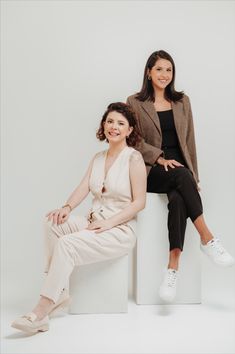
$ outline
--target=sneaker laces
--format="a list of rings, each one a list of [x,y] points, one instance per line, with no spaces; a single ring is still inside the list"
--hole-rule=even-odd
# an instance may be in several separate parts
[[[174,287],[176,283],[177,277],[177,272],[173,270],[174,271],[168,271],[167,280],[167,286],[172,287]]]
[[[214,239],[212,243],[211,241],[211,246],[215,251],[217,254],[221,255],[225,253],[225,249],[224,248],[221,244],[219,239]]]

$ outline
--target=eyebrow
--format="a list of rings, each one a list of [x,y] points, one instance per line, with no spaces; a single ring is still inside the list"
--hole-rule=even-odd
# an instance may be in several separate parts
[[[125,122],[125,120],[118,120],[118,122],[126,123]],[[108,120],[113,120],[111,121],[115,120],[112,118],[108,118]]]
[[[156,67],[162,69],[163,67],[156,65]],[[170,66],[165,69],[172,69],[172,67]]]

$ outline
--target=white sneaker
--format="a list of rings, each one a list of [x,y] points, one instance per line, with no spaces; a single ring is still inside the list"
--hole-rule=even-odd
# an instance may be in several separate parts
[[[176,295],[176,286],[178,274],[178,271],[174,269],[167,269],[162,283],[159,290],[159,295],[161,299],[167,302],[169,302],[173,301]]]
[[[231,266],[235,263],[234,259],[225,249],[218,238],[214,238],[205,245],[201,244],[200,247],[203,252],[213,261],[217,264],[223,266]]]

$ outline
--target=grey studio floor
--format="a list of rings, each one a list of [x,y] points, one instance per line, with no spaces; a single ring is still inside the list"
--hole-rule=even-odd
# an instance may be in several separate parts
[[[69,353],[171,353],[225,353],[235,353],[235,304],[232,298],[225,300],[218,297],[214,301],[212,296],[201,304],[173,305],[136,305],[135,301],[130,299],[128,313],[121,314],[87,315],[68,315],[55,318],[50,321],[50,331],[34,335],[27,335],[17,331],[10,327],[11,321],[24,310],[25,305],[17,304],[9,310],[2,311],[2,344],[1,353]]]

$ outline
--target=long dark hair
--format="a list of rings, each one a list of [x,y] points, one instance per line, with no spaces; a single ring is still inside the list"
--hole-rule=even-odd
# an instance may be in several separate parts
[[[109,104],[101,120],[99,128],[96,134],[96,136],[99,140],[103,141],[104,140],[108,141],[104,133],[104,123],[109,113],[115,111],[122,114],[127,120],[129,124],[130,127],[134,127],[131,133],[127,139],[126,137],[126,141],[127,145],[133,147],[137,145],[140,141],[141,140],[140,135],[139,129],[137,123],[136,117],[134,112],[130,106],[122,102],[116,102],[114,103]]]
[[[175,90],[174,84],[175,80],[175,66],[174,62],[172,58],[168,53],[163,50],[159,50],[152,53],[148,59],[145,68],[144,73],[143,84],[140,92],[137,93],[136,98],[140,100],[141,101],[149,100],[154,102],[155,97],[154,96],[154,90],[152,85],[152,81],[148,79],[148,71],[152,69],[158,59],[165,59],[171,62],[173,70],[173,75],[172,80],[168,86],[166,88],[164,94],[165,94],[165,98],[166,100],[175,102],[180,100],[182,99],[184,94],[182,90],[181,92]]]

